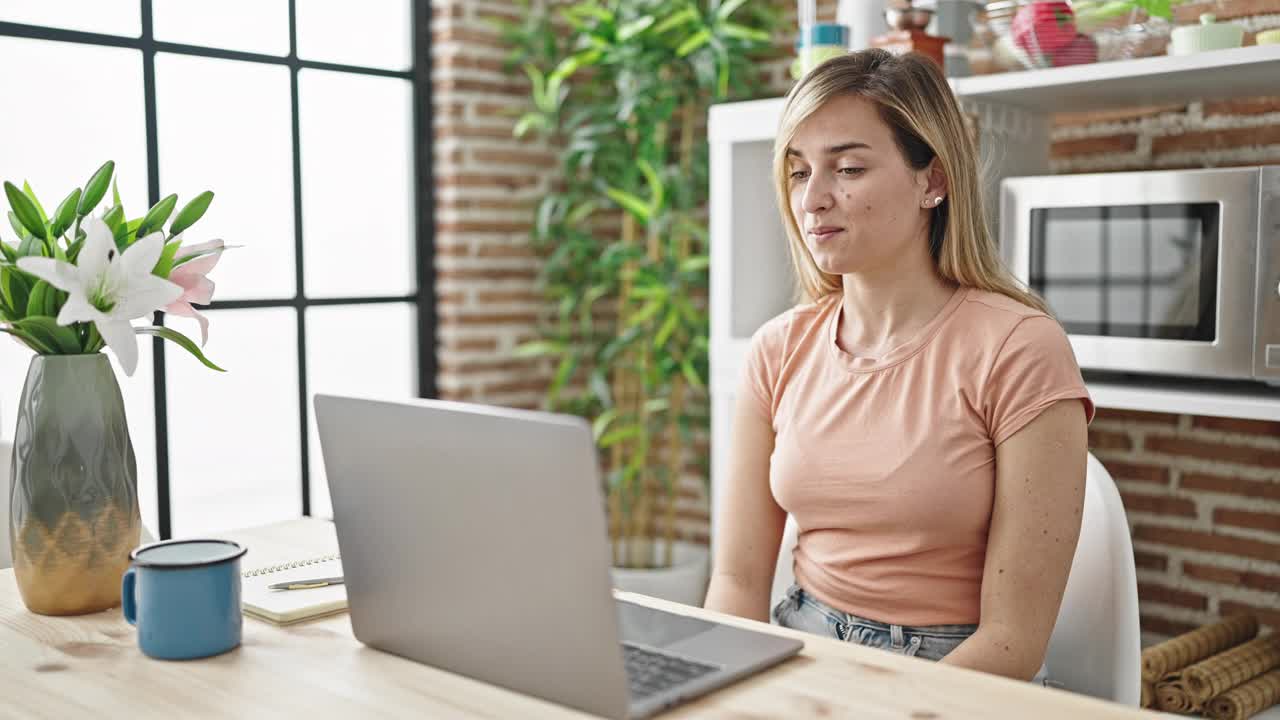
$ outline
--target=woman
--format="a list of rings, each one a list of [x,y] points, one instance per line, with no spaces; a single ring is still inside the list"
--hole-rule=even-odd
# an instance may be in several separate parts
[[[773,612],[782,625],[1015,678],[1039,679],[1079,534],[1087,453],[1087,426],[1094,410],[1064,332],[1038,297],[1020,288],[1002,266],[984,221],[977,174],[977,153],[944,77],[925,57],[867,50],[828,61],[804,78],[787,99],[775,148],[776,187],[798,280],[808,301],[767,322],[754,334],[734,418],[733,453],[718,524],[707,608],[761,620],[769,618],[769,593],[786,515],[794,515],[799,533],[793,561],[796,584]]]

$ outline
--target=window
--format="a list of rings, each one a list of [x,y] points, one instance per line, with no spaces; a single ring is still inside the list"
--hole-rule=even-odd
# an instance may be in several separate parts
[[[0,82],[8,97],[52,97],[48,112],[0,113],[0,157],[5,180],[29,181],[47,205],[84,182],[101,161],[115,159],[122,201],[133,217],[170,192],[182,203],[207,188],[216,192],[212,207],[192,232],[194,241],[220,238],[240,247],[225,254],[211,277],[217,284],[206,353],[229,372],[215,374],[172,345],[141,341],[139,369],[127,379],[116,365],[138,463],[139,496],[145,525],[161,537],[202,534],[330,510],[310,399],[317,391],[393,397],[434,396],[435,339],[429,196],[418,193],[430,176],[430,151],[413,140],[429,136],[427,48],[414,48],[413,37],[427,37],[428,4],[399,0],[337,5],[324,0],[234,0],[194,3],[184,0],[19,0],[0,4],[0,64],[17,69]],[[11,437],[29,350],[0,341],[0,437]],[[199,329],[186,318],[155,318],[196,337]]]

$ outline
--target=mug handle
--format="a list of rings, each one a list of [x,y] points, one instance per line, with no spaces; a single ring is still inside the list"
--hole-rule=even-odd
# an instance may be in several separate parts
[[[136,571],[134,567],[130,567],[126,571],[122,578],[121,592],[122,602],[122,613],[126,621],[131,625],[136,625],[136,614],[137,610],[135,594],[136,576]]]

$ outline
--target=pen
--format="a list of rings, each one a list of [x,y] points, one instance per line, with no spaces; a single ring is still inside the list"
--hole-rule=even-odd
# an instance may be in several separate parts
[[[297,580],[269,585],[267,589],[276,590],[293,590],[317,588],[344,583],[344,577],[337,577]]]

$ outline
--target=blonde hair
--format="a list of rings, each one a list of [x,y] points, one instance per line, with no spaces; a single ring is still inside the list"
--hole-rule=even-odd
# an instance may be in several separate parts
[[[810,72],[788,95],[774,146],[774,166],[776,190],[799,288],[810,302],[842,290],[842,277],[821,271],[810,255],[790,206],[787,150],[800,124],[833,98],[853,95],[875,102],[882,120],[890,127],[904,158],[914,170],[923,170],[936,157],[947,179],[949,188],[944,201],[932,209],[929,236],[931,254],[941,276],[960,285],[996,292],[1044,312],[1050,312],[1041,298],[1021,285],[1003,265],[985,219],[981,185],[978,176],[978,152],[947,81],[933,61],[919,54],[893,55],[883,49],[868,49],[831,59]]]

